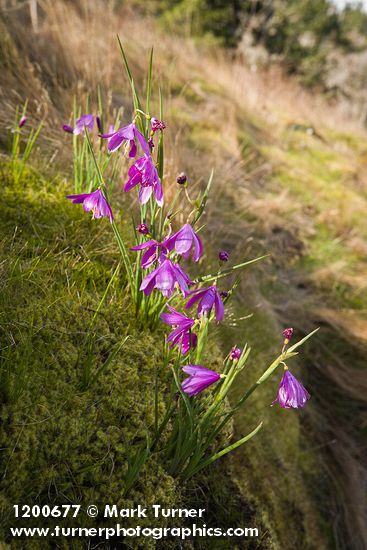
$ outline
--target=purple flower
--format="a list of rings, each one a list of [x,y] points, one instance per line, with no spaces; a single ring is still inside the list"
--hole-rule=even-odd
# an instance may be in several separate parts
[[[27,120],[27,117],[26,116],[22,116],[20,120],[18,125],[20,129],[21,128],[25,125],[25,124]]]
[[[300,382],[286,369],[281,380],[278,390],[278,394],[276,400],[272,403],[272,407],[277,401],[282,408],[302,408],[310,398],[311,396]]]
[[[183,172],[178,175],[176,180],[178,184],[183,185],[187,182],[187,177],[185,173]]]
[[[159,130],[164,130],[166,127],[165,123],[162,121],[154,117],[153,117],[150,119],[152,131],[154,133]]]
[[[74,204],[83,204],[84,211],[88,212],[89,211],[93,212],[93,219],[97,219],[105,216],[109,217],[111,224],[113,221],[113,214],[111,208],[103,194],[100,188],[91,193],[74,195],[67,196],[66,198],[70,199]]]
[[[160,263],[165,260],[169,251],[164,244],[165,243],[160,243],[153,239],[152,239],[136,246],[130,248],[130,250],[135,251],[145,250],[141,260],[141,266],[145,269],[149,268],[151,265],[159,259]]]
[[[159,207],[163,205],[163,193],[161,184],[156,167],[153,162],[152,157],[148,154],[145,155],[136,160],[129,170],[128,173],[129,178],[124,187],[124,191],[126,192],[137,185],[140,184],[139,197],[140,204],[145,204],[149,199],[153,192]]]
[[[201,317],[204,313],[209,315],[214,305],[215,309],[216,317],[217,321],[223,320],[224,314],[224,306],[220,296],[215,285],[205,288],[201,288],[194,290],[189,293],[192,297],[188,301],[185,307],[188,309],[198,302],[198,316]]]
[[[167,339],[171,347],[177,346],[180,348],[183,355],[187,353],[190,348],[195,348],[197,344],[197,338],[196,334],[192,333],[191,330],[196,321],[177,311],[172,307],[168,305],[168,307],[171,313],[162,313],[160,316],[161,320],[166,324],[176,327],[169,335]]]
[[[191,249],[193,246],[193,255],[192,257],[193,261],[197,262],[202,254],[202,244],[201,240],[195,232],[190,224],[185,224],[180,230],[167,239],[165,241],[165,245],[170,251],[175,249],[178,254],[182,255],[185,259],[189,258]]]
[[[76,120],[75,127],[73,131],[74,134],[77,135],[83,133],[85,128],[89,131],[93,131],[94,119],[93,115],[90,115],[86,114],[88,115],[83,115],[79,118]]]
[[[99,137],[108,139],[108,148],[109,152],[114,152],[119,149],[124,142],[129,142],[130,146],[129,157],[131,158],[135,157],[137,152],[137,148],[136,141],[140,142],[143,152],[147,155],[151,154],[150,153],[149,147],[144,137],[141,132],[137,129],[134,123],[130,123],[130,124],[108,134],[99,135]]]
[[[206,388],[220,379],[221,375],[215,371],[209,369],[199,365],[190,364],[181,368],[189,377],[182,382],[181,389],[190,396],[196,395],[201,392]]]
[[[288,343],[291,339],[293,335],[294,330],[292,329],[294,328],[287,328],[283,330],[283,333],[282,333],[286,341],[287,339]]]
[[[158,267],[144,278],[139,289],[144,291],[145,295],[149,295],[152,291],[155,288],[161,291],[163,295],[167,297],[171,295],[176,286],[180,288],[184,296],[188,296],[188,285],[193,283],[183,270],[179,264],[174,264],[170,259],[165,259]]]
[[[220,261],[225,262],[227,262],[229,259],[229,252],[228,252],[225,250],[221,250],[218,255]]]
[[[238,360],[240,358],[241,354],[241,349],[235,346],[231,349],[230,356],[230,358],[233,360]]]
[[[140,234],[147,235],[149,233],[149,229],[147,225],[144,223],[142,223],[138,225],[136,229]]]
[[[179,336],[175,333],[180,329],[177,329],[170,334],[167,339],[170,343],[171,347],[175,345],[180,346],[181,354],[184,355],[191,349],[196,348],[197,344],[197,337],[195,333],[191,332],[186,332]]]
[[[64,124],[62,127],[63,130],[68,133],[73,134],[74,132],[74,128],[71,126],[67,124]]]

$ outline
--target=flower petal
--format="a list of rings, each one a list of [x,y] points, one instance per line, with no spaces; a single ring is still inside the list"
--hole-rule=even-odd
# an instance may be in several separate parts
[[[130,248],[130,250],[136,251],[143,250],[157,243],[154,239],[152,239]]]
[[[160,317],[164,323],[171,325],[178,325],[183,322],[181,321],[192,320],[188,318],[188,317],[174,309],[174,308],[168,305],[169,310],[170,309],[171,313],[161,313]]]
[[[150,246],[143,255],[141,261],[141,266],[145,269],[149,268],[157,259],[157,251],[158,247],[155,245]]]
[[[193,241],[193,232],[192,228],[190,224],[185,224],[177,234],[175,241],[175,249],[178,254],[184,254],[190,251]]]
[[[135,125],[134,126],[134,135],[138,140],[144,153],[147,155],[150,155],[150,150],[146,140],[145,139],[141,132],[137,129]]]
[[[224,315],[224,306],[222,301],[217,291],[215,291],[215,303],[216,319],[217,321],[221,321],[223,319]]]
[[[194,262],[197,262],[200,258],[202,255],[203,248],[201,239],[196,235],[198,234],[194,234],[194,251],[193,256],[192,258]]]
[[[108,144],[108,149],[110,153],[114,152],[119,149],[119,147],[124,143],[125,139],[118,130],[111,138],[110,137]]]
[[[84,200],[91,194],[87,193],[89,194],[79,194],[66,196],[66,198],[70,199],[74,204],[79,204],[84,202]]]
[[[214,304],[215,300],[215,292],[214,292],[212,287],[210,287],[204,295],[199,305],[198,310],[198,316],[201,317],[203,313],[207,313],[209,314]]]
[[[148,201],[152,193],[152,187],[141,187],[139,190],[139,202],[142,204],[146,204]]]
[[[129,157],[131,158],[135,157],[137,152],[137,148],[134,140],[130,140],[130,146]]]
[[[157,271],[156,280],[156,288],[161,291],[172,292],[174,287],[175,280],[172,271],[171,263],[168,259],[161,264]]]
[[[158,206],[161,207],[163,206],[163,191],[159,178],[158,178],[155,185],[154,186],[154,193]]]
[[[192,296],[188,301],[185,306],[186,309],[190,309],[195,303],[199,301],[206,292],[207,290],[206,288],[202,289],[202,288],[201,288],[191,291],[190,291],[189,295]]]

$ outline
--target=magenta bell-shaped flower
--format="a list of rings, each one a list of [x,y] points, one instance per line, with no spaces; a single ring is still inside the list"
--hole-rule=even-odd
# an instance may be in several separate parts
[[[192,258],[194,262],[198,261],[202,254],[202,244],[201,240],[196,233],[190,224],[185,224],[180,230],[164,241],[165,246],[171,251],[171,250],[175,249],[178,254],[182,256],[186,259],[190,257],[191,249],[193,249],[193,253]]]
[[[170,296],[176,287],[180,288],[184,296],[188,296],[188,285],[193,283],[179,264],[174,264],[170,259],[165,259],[160,265],[160,266],[146,276],[141,283],[140,290],[143,290],[145,295],[149,295],[152,291],[155,288],[161,291],[164,296]]]
[[[132,158],[136,156],[137,150],[137,146],[136,142],[139,142],[143,151],[147,155],[151,154],[147,143],[144,137],[141,132],[137,129],[135,123],[130,123],[130,124],[108,134],[98,135],[102,138],[108,139],[108,152],[114,152],[119,149],[124,142],[129,142],[130,146],[129,157]]]
[[[160,243],[153,239],[151,239],[143,243],[130,248],[130,250],[134,251],[138,251],[145,250],[141,260],[141,266],[145,269],[149,268],[153,263],[159,260],[161,264],[166,258],[169,252],[164,243]]]
[[[282,408],[301,408],[305,406],[306,402],[310,399],[310,395],[301,383],[287,370],[286,368],[282,378],[278,389],[278,393],[277,397],[272,404],[272,407],[277,401]]]
[[[181,386],[182,390],[190,396],[193,396],[201,392],[209,386],[219,380],[222,376],[217,372],[199,365],[190,364],[181,368],[184,372],[190,376],[183,381]]]
[[[77,119],[74,127],[73,132],[76,136],[84,132],[84,129],[87,129],[89,132],[93,130],[94,123],[94,119],[93,115],[86,114]]]
[[[188,301],[185,307],[187,309],[191,308],[194,304],[198,302],[198,316],[200,317],[204,314],[209,315],[213,307],[215,308],[216,317],[217,321],[221,321],[224,316],[224,305],[215,285],[213,285],[207,288],[201,288],[191,291],[188,295],[192,296]]]
[[[145,155],[136,160],[134,164],[130,168],[128,172],[129,178],[124,187],[124,192],[128,191],[137,185],[140,185],[139,196],[139,200],[141,204],[146,204],[153,192],[157,203],[160,208],[163,204],[163,191],[157,170],[150,155],[146,153]]]
[[[186,354],[191,348],[195,348],[197,344],[197,337],[195,333],[191,332],[191,329],[195,323],[195,320],[179,312],[172,307],[168,305],[168,307],[171,313],[163,313],[159,316],[163,322],[176,328],[171,332],[167,338],[167,340],[172,348],[176,346],[180,348],[182,355]]]
[[[111,208],[103,194],[100,188],[91,193],[85,194],[72,195],[65,197],[71,200],[75,204],[83,204],[83,208],[85,212],[92,211],[93,213],[93,219],[96,219],[107,216],[109,217],[111,224],[113,221],[113,214]]]

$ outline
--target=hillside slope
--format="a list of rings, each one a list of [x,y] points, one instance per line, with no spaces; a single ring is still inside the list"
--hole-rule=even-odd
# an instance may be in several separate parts
[[[153,434],[154,416],[155,374],[161,363],[162,332],[145,329],[135,319],[135,314],[121,270],[116,272],[118,254],[108,223],[96,223],[66,202],[67,184],[56,177],[51,183],[38,172],[28,169],[18,184],[13,179],[10,163],[1,161],[0,172],[3,189],[1,200],[2,213],[0,263],[1,310],[0,329],[1,352],[0,361],[0,547],[25,549],[88,548],[93,544],[107,548],[158,548],[163,550],[175,548],[175,541],[127,538],[106,542],[98,538],[10,537],[10,527],[30,527],[29,518],[14,518],[13,503],[53,507],[67,504],[80,505],[82,512],[87,503],[94,502],[100,507],[111,502],[120,508],[147,507],[158,504],[165,508],[206,508],[206,527],[230,527],[244,525],[258,527],[263,534],[260,541],[250,540],[248,548],[266,550],[270,544],[259,514],[249,506],[231,477],[228,464],[217,465],[185,483],[170,475],[159,443],[155,452],[143,463],[137,479],[131,477],[136,458],[147,446],[147,438]],[[117,518],[89,518],[82,513],[75,518],[64,516],[61,527],[115,527]],[[163,417],[170,394],[171,374],[161,372],[157,406]],[[191,526],[191,519],[139,519],[141,527]],[[40,516],[32,518],[32,527],[53,528],[61,519]],[[136,526],[136,519],[124,518],[124,528]],[[210,539],[205,539],[196,546],[204,550],[210,547]],[[216,361],[216,347],[214,342],[208,360]],[[218,539],[216,548],[225,550],[227,541]],[[231,433],[225,433],[221,440],[225,441]]]
[[[98,83],[107,88],[110,109],[123,106],[128,119],[131,105],[115,41],[116,32],[125,44],[137,81],[144,81],[148,46],[154,44],[156,78],[162,85],[166,99],[165,114],[169,150],[166,178],[173,181],[178,171],[186,171],[193,196],[214,166],[215,182],[207,214],[206,238],[211,240],[210,256],[214,263],[218,248],[230,248],[232,261],[261,252],[271,252],[271,258],[246,273],[226,327],[219,335],[223,340],[247,339],[253,348],[251,368],[243,374],[243,384],[250,383],[281,347],[281,327],[292,324],[299,336],[318,325],[322,330],[309,344],[295,371],[305,381],[313,397],[305,412],[270,409],[276,390],[277,379],[251,401],[235,427],[241,435],[260,417],[266,422],[264,430],[251,445],[238,451],[230,460],[231,474],[246,501],[255,506],[275,548],[293,549],[296,540],[299,548],[350,548],[361,550],[366,546],[366,498],[362,488],[366,485],[365,442],[366,379],[365,375],[366,327],[366,228],[363,215],[366,210],[366,178],[367,136],[336,107],[327,106],[321,98],[308,95],[276,71],[264,75],[251,73],[244,64],[213,48],[170,36],[156,29],[152,21],[135,18],[129,10],[117,14],[98,4],[45,3],[39,33],[19,33],[22,26],[29,26],[28,12],[3,13],[8,29],[0,40],[3,64],[0,120],[9,127],[16,103],[28,96],[33,119],[46,117],[46,128],[40,143],[43,153],[40,164],[68,175],[70,163],[66,136],[60,136],[60,124],[68,119],[74,92],[82,104],[88,93],[94,102]],[[251,319],[235,322],[235,318],[252,314]],[[68,28],[68,41],[64,40],[64,28]]]

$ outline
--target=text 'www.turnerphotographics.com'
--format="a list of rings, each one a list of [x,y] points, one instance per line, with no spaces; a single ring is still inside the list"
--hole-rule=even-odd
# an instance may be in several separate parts
[[[162,518],[185,519],[187,524],[187,519],[202,520],[201,524],[160,527],[141,525],[129,527],[119,523],[108,527],[70,527],[57,525],[52,528],[46,527],[18,527],[10,528],[12,537],[63,537],[67,538],[80,537],[102,537],[107,540],[116,537],[129,537],[134,538],[138,537],[158,539],[171,537],[183,540],[191,538],[204,537],[259,537],[258,528],[248,527],[230,527],[223,529],[219,527],[209,526],[205,523],[206,508],[165,508],[157,503],[148,508],[138,504],[135,508],[121,508],[114,504],[101,506],[100,510],[96,505],[92,504],[86,507],[79,505],[64,505],[51,507],[47,505],[41,507],[37,505],[31,507],[27,505],[20,506],[14,505],[14,514],[16,518],[47,518],[51,517],[60,519],[70,517],[75,518],[81,515],[86,515],[90,518],[133,518],[137,520],[147,518],[155,519]]]

